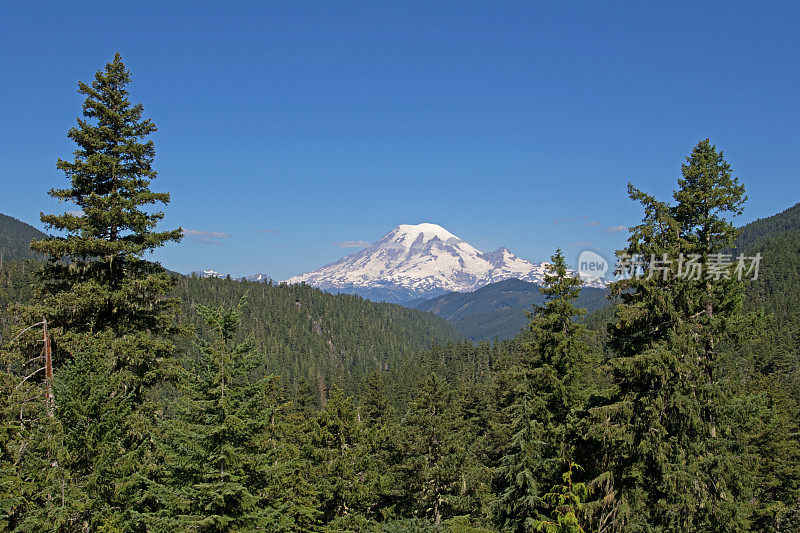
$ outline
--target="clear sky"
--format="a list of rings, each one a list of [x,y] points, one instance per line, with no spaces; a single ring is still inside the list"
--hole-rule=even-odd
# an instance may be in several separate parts
[[[542,260],[560,245],[571,260],[586,246],[609,252],[624,243],[625,232],[613,230],[639,222],[641,212],[625,195],[628,180],[665,199],[670,195],[684,157],[698,140],[708,137],[721,148],[749,191],[748,208],[740,223],[773,214],[800,201],[800,99],[800,9],[796,2],[626,2],[255,2],[2,2],[0,13],[0,211],[41,227],[37,213],[58,208],[44,193],[65,183],[55,164],[58,157],[70,158],[73,147],[65,136],[81,109],[76,82],[88,79],[119,51],[133,75],[132,97],[158,125],[155,189],[172,193],[164,228],[181,226],[194,235],[155,254],[167,267],[184,272],[208,266],[237,275],[264,272],[279,280],[320,266],[355,250],[341,246],[349,241],[375,241],[399,223],[435,222],[486,252],[505,245],[527,259]]]

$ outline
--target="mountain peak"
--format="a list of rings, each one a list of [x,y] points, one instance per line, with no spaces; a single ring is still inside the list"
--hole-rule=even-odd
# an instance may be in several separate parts
[[[488,284],[512,278],[537,283],[543,283],[547,263],[533,263],[517,256],[504,247],[489,253],[483,253],[439,225],[427,222],[419,224],[403,224],[396,227],[375,243],[339,260],[308,273],[285,280],[289,283],[305,283],[322,289],[359,294],[368,298],[402,302],[419,298],[430,298],[449,292],[466,292],[475,290]]]
[[[212,268],[207,268],[209,269],[194,271],[189,274],[191,275],[195,275],[201,278],[215,278],[224,279],[229,275],[218,272]]]
[[[442,227],[436,224],[426,222],[414,225],[412,224],[401,224],[395,228],[381,240],[385,239],[410,245],[416,243],[423,244],[436,238],[444,242],[448,241],[452,239],[456,240],[460,239]]]

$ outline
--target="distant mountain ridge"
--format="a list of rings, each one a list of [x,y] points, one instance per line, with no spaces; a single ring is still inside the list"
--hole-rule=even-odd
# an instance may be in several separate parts
[[[800,202],[777,214],[767,217],[758,219],[747,224],[740,228],[740,232],[734,244],[736,253],[746,253],[759,244],[778,235],[791,231],[800,229]]]
[[[286,282],[290,284],[305,283],[324,290],[358,294],[369,299],[402,302],[423,298],[430,298],[453,292],[470,292],[492,283],[513,278],[536,283],[543,282],[547,266],[545,262],[534,263],[521,258],[504,247],[485,254],[440,226],[432,223],[414,225],[405,224],[396,227],[375,243],[341,259],[310,272],[289,278]],[[604,286],[605,280],[587,282],[595,286]]]
[[[210,278],[214,278],[223,279],[227,278],[229,275],[218,272],[216,270],[209,268],[209,269],[193,271],[188,275],[192,276],[196,276],[202,279]]]
[[[497,338],[502,340],[511,338],[518,334],[529,321],[527,312],[532,310],[534,304],[542,306],[544,299],[537,284],[516,279],[509,279],[485,286],[469,293],[454,292],[425,301],[415,306],[416,309],[431,312],[451,323],[461,335],[473,341],[490,340]],[[584,287],[576,305],[591,312],[609,305],[607,289],[592,287]]]
[[[196,276],[200,278],[212,278],[225,279],[231,276],[231,279],[271,283],[273,281],[271,277],[266,274],[262,273],[255,274],[248,276],[235,277],[228,274],[218,272],[213,269],[208,269],[204,270],[200,270],[194,271],[189,274],[191,276]]]
[[[48,237],[44,233],[32,226],[8,215],[0,214],[0,255],[4,261],[10,261],[20,259],[41,259],[40,255],[35,253],[30,250],[30,243],[34,240],[38,240]]]

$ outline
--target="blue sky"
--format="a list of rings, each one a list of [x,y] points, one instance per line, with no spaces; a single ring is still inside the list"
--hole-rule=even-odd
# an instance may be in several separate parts
[[[749,203],[741,223],[775,213],[799,201],[800,10],[795,3],[737,3],[567,2],[163,2],[4,2],[0,8],[0,211],[38,226],[38,212],[58,209],[44,191],[65,185],[55,160],[70,157],[73,147],[65,136],[81,109],[76,82],[88,79],[119,51],[133,75],[132,97],[158,125],[155,189],[172,193],[164,228],[181,226],[195,235],[155,254],[167,267],[184,272],[207,266],[238,275],[264,271],[279,280],[314,268],[355,250],[335,243],[376,240],[400,223],[436,222],[484,251],[506,246],[528,259],[544,260],[560,245],[572,260],[586,246],[608,252],[623,244],[626,232],[612,230],[639,222],[640,211],[625,195],[628,180],[665,199],[672,192],[683,158],[698,140],[708,137],[721,148],[748,189]]]

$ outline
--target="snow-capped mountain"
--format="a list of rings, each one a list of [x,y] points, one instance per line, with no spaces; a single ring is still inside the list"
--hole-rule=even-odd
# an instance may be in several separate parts
[[[218,278],[223,279],[227,277],[227,275],[216,271],[213,269],[207,269],[205,270],[192,271],[190,275],[195,275],[201,278]]]
[[[241,278],[246,281],[250,281],[263,282],[267,283],[273,281],[267,274],[261,273],[252,275]]]
[[[201,278],[217,278],[224,279],[228,277],[228,274],[220,273],[213,269],[193,271],[190,275],[195,275]],[[261,273],[234,279],[239,279],[247,281],[254,281],[267,283],[273,281],[267,274]]]
[[[359,294],[369,299],[402,302],[420,298],[430,298],[450,292],[470,292],[491,283],[513,278],[536,283],[543,283],[547,262],[533,263],[517,256],[504,246],[490,253],[483,253],[438,225],[429,223],[415,225],[400,225],[370,246],[311,272],[289,278],[286,282],[290,284],[303,282],[325,290]],[[595,286],[604,286],[602,281],[589,282]]]

